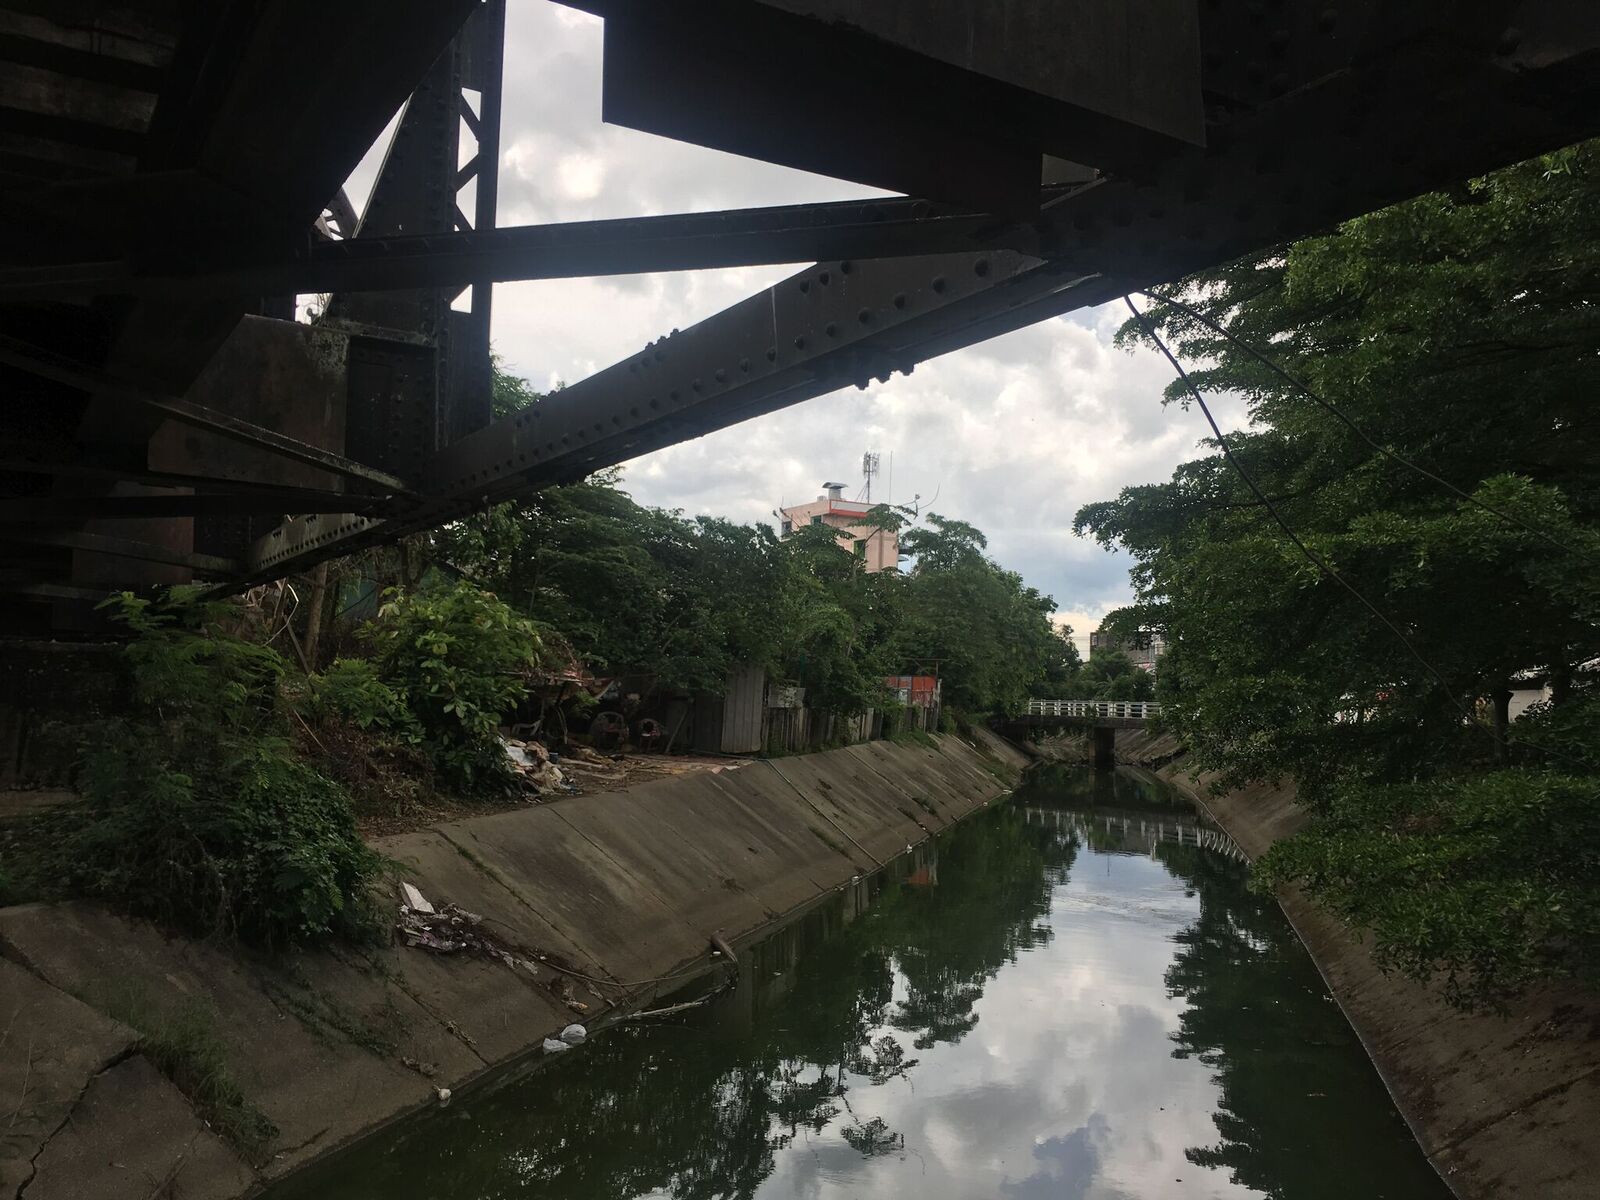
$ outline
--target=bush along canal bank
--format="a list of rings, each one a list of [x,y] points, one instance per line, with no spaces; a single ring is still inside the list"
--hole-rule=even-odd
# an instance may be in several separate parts
[[[524,1074],[403,1125],[280,1183],[269,1200],[453,1200],[485,1196],[575,1200],[599,1197],[911,1197],[1228,1198],[1445,1200],[1449,1193],[1427,1163],[1275,901],[1248,890],[1243,856],[1166,784],[1147,776],[1056,768],[1031,773],[1011,801],[993,805],[740,954],[739,986],[707,1006],[613,1027]]]
[[[1463,1012],[1447,1004],[1440,990],[1379,969],[1361,935],[1294,888],[1281,888],[1277,897],[1430,1160],[1461,1200],[1575,1200],[1594,1196],[1600,1171],[1600,995],[1575,984],[1544,985],[1511,1002],[1504,1012]],[[1181,743],[1170,734],[1123,733],[1117,737],[1118,762],[1147,769],[1200,805],[1252,860],[1304,827],[1308,818],[1291,783],[1261,784],[1217,794],[1210,788],[1216,777],[1188,769]],[[1044,752],[1072,759],[1078,748],[1066,740]]]
[[[861,878],[1009,791],[1025,760],[1013,748],[978,729],[971,744],[951,735],[910,744],[875,742],[445,823],[378,841],[374,846],[445,920],[409,922],[436,946],[380,944],[266,956],[214,941],[184,938],[85,902],[0,908],[0,1089],[14,1110],[0,1133],[0,1196],[36,1199],[170,1195],[221,1200],[244,1195],[400,1117],[428,1108],[514,1063],[571,1024],[600,1027],[726,961],[722,953]]]

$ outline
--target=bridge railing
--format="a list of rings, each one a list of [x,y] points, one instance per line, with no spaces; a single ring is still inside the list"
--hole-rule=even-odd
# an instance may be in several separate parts
[[[1061,700],[1035,699],[1029,702],[1027,716],[1129,719],[1140,720],[1152,718],[1159,714],[1161,705],[1154,701],[1121,700]]]

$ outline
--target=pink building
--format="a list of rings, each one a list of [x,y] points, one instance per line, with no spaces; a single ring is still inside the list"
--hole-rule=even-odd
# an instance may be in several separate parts
[[[889,530],[871,528],[862,522],[873,506],[866,502],[842,499],[843,483],[824,483],[825,493],[812,502],[780,509],[780,536],[787,537],[798,527],[808,524],[822,524],[834,529],[841,547],[862,557],[868,572],[898,569],[899,552],[897,534]]]

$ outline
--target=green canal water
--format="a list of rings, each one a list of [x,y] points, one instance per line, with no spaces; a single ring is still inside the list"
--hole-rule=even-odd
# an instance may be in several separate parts
[[[1268,1197],[1278,1200],[1443,1200],[1449,1194],[1425,1162],[1355,1038],[1275,903],[1250,892],[1238,854],[1157,780],[1054,766],[1035,771],[1016,795],[741,954],[739,986],[708,1007],[655,1023],[617,1026],[508,1083],[406,1125],[287,1183],[272,1200],[430,1200],[756,1197],[1071,1200]]]

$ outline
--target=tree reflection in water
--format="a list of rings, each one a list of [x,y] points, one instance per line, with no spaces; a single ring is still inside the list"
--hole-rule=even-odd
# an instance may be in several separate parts
[[[1077,847],[1027,823],[1018,808],[1004,805],[973,819],[938,844],[937,887],[888,882],[866,911],[841,929],[842,913],[824,913],[757,949],[757,972],[775,958],[744,1002],[758,1019],[620,1027],[510,1087],[472,1102],[469,1123],[447,1110],[409,1128],[380,1154],[361,1150],[297,1181],[280,1196],[535,1198],[670,1196],[682,1200],[751,1196],[773,1170],[775,1153],[806,1132],[816,1135],[831,1127],[862,1156],[903,1154],[904,1139],[880,1118],[858,1119],[850,1109],[851,1091],[902,1078],[917,1065],[916,1051],[963,1038],[978,1023],[975,1008],[989,980],[1019,953],[1049,941],[1050,891],[1070,870]]]
[[[1342,1200],[1349,1195],[1350,1157],[1354,1145],[1365,1162],[1363,1176],[1386,1180],[1395,1195],[1449,1197],[1401,1118],[1379,1090],[1365,1052],[1274,898],[1251,890],[1247,862],[1202,848],[1147,838],[1134,821],[1126,831],[1114,819],[1097,824],[1094,817],[1146,815],[1198,825],[1191,807],[1162,782],[1139,772],[1092,773],[1066,766],[1034,771],[1019,800],[1069,806],[1082,842],[1097,853],[1151,853],[1199,902],[1199,916],[1172,936],[1177,950],[1164,976],[1168,994],[1186,1001],[1173,1036],[1175,1058],[1194,1058],[1212,1069],[1220,1092],[1212,1118],[1219,1140],[1186,1150],[1185,1157],[1198,1166],[1227,1172],[1230,1181],[1271,1200]]]
[[[1356,1036],[1325,987],[1309,957],[1272,897],[1249,891],[1245,865],[1191,847],[1163,846],[1157,853],[1169,870],[1192,887],[1201,900],[1198,920],[1175,936],[1178,948],[1165,977],[1170,994],[1187,1000],[1174,1039],[1176,1057],[1193,1057],[1212,1068],[1221,1092],[1213,1118],[1219,1137],[1212,1145],[1188,1149],[1187,1158],[1198,1165],[1227,1171],[1232,1180],[1274,1200],[1346,1196],[1352,1152],[1366,1161],[1364,1173],[1391,1182],[1395,1195],[1449,1195],[1421,1155],[1403,1120],[1374,1086],[1374,1073]],[[1346,1126],[1352,1113],[1361,1113],[1359,1138],[1332,1135],[1333,1115]]]
[[[1033,771],[1013,803],[976,816],[939,841],[936,886],[927,870],[880,886],[872,903],[836,902],[744,953],[738,993],[672,1024],[617,1027],[503,1089],[412,1125],[386,1141],[291,1182],[273,1200],[427,1200],[752,1197],[781,1168],[858,1189],[868,1163],[921,1158],[929,1129],[895,1129],[917,1106],[885,1104],[874,1088],[937,1083],[978,1023],[980,1001],[998,974],[1028,950],[1048,946],[1056,891],[1090,891],[1110,907],[1063,918],[1063,945],[1105,950],[1135,930],[1157,953],[1143,987],[1183,1002],[1163,1026],[1152,1008],[1140,1009],[1174,1044],[1156,1060],[1202,1063],[1214,1082],[1203,1092],[1216,1140],[1183,1150],[1206,1122],[1186,1124],[1169,1150],[1259,1196],[1298,1200],[1351,1195],[1350,1147],[1360,1147],[1359,1178],[1398,1198],[1444,1196],[1274,902],[1247,890],[1244,864],[1195,845],[1196,818],[1159,780],[1071,768]],[[1020,1151],[1056,1167],[1018,1182],[1004,1164],[993,1174],[993,1189],[1015,1195],[1118,1194],[1108,1176],[1136,1167],[1157,1135],[1148,1113],[1170,1097],[1150,1091],[1105,1111],[1077,1112],[1042,1142],[1013,1146],[1004,1118],[973,1137],[999,1161]],[[1159,1086],[1182,1087],[1186,1072],[1156,1071],[1125,1046],[1113,1060],[1013,1060],[998,1086],[1023,1096],[1031,1085],[1073,1093],[1072,1071],[1088,1071],[1096,1097],[1131,1070]],[[1188,903],[1144,915],[1131,892],[1067,877],[1080,853],[1093,852],[1108,870],[1118,855],[1153,857],[1181,884]],[[1111,1029],[1079,995],[1079,1008],[1053,1014],[1054,1026],[1090,1048]],[[900,1194],[958,1195],[986,1177],[981,1169],[958,1180],[927,1177]],[[1029,958],[1036,987],[1057,977],[1059,949]],[[1049,1029],[1010,1039],[1012,1047],[1051,1046]],[[1007,1007],[1004,1020],[1036,1021],[1036,1014]]]

